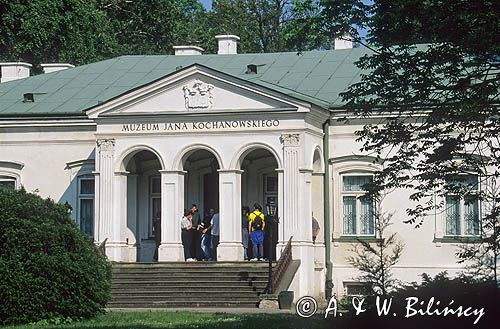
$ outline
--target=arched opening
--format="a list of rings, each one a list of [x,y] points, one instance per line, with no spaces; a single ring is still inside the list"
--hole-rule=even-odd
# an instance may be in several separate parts
[[[261,205],[266,216],[268,219],[267,209],[269,205],[274,205],[278,210],[278,174],[276,170],[278,167],[278,163],[275,157],[270,151],[263,148],[257,148],[247,153],[240,161],[242,173],[241,184],[241,201],[242,207],[249,207],[252,213],[254,203],[257,202]],[[272,224],[272,232],[270,235],[271,222],[265,224],[267,228],[264,232],[264,258],[268,259],[270,256],[274,261],[276,258],[276,246],[278,239],[278,225],[276,221]],[[251,239],[249,239],[248,252],[250,258],[254,257]],[[242,231],[243,238],[245,236]]]
[[[183,157],[183,170],[187,172],[185,176],[184,187],[184,209],[190,209],[194,203],[197,206],[201,220],[208,215],[211,208],[218,212],[219,206],[219,176],[218,169],[220,169],[220,165],[215,155],[211,152],[205,149],[199,149],[191,151]],[[203,254],[199,242],[201,237],[198,231],[193,237],[193,249],[190,253],[199,260],[203,260]]]
[[[127,172],[126,195],[127,205],[126,218],[126,237],[128,244],[136,247],[137,253],[136,257],[137,261],[149,262],[158,260],[158,247],[161,241],[161,177],[159,171],[162,169],[160,161],[156,154],[148,150],[138,150],[128,155],[123,162],[123,166]]]

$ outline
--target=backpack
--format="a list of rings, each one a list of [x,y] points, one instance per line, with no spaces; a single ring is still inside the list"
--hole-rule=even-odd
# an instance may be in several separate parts
[[[262,230],[263,228],[263,215],[261,214],[258,215],[254,213],[256,216],[252,222],[252,229],[255,230]]]

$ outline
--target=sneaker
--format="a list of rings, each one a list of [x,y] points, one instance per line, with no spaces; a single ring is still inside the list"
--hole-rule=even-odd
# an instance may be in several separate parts
[[[252,258],[252,259],[249,260],[251,261],[257,261],[257,259],[256,258]]]
[[[189,258],[185,261],[190,262],[196,261],[197,260],[193,258]]]

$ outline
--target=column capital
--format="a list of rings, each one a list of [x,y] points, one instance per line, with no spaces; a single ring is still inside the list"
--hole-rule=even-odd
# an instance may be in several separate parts
[[[229,173],[240,174],[240,175],[245,171],[238,169],[219,169],[216,171],[223,174]]]
[[[300,134],[282,134],[280,137],[280,142],[286,147],[295,147],[299,146],[300,142]]]
[[[97,139],[96,142],[100,150],[105,151],[110,151],[114,150],[115,144],[115,139],[113,138],[105,138],[101,139]]]
[[[115,176],[129,176],[130,174],[130,172],[126,171],[115,171]]]
[[[284,173],[284,168],[277,168],[274,170],[278,173]]]
[[[179,170],[159,170],[159,173],[163,175],[164,174],[172,174],[183,175],[187,174],[187,171]]]

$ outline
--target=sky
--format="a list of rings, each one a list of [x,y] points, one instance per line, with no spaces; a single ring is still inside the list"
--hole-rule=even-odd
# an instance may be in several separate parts
[[[212,0],[200,0],[200,2],[204,5],[206,9],[210,9],[211,8]]]

